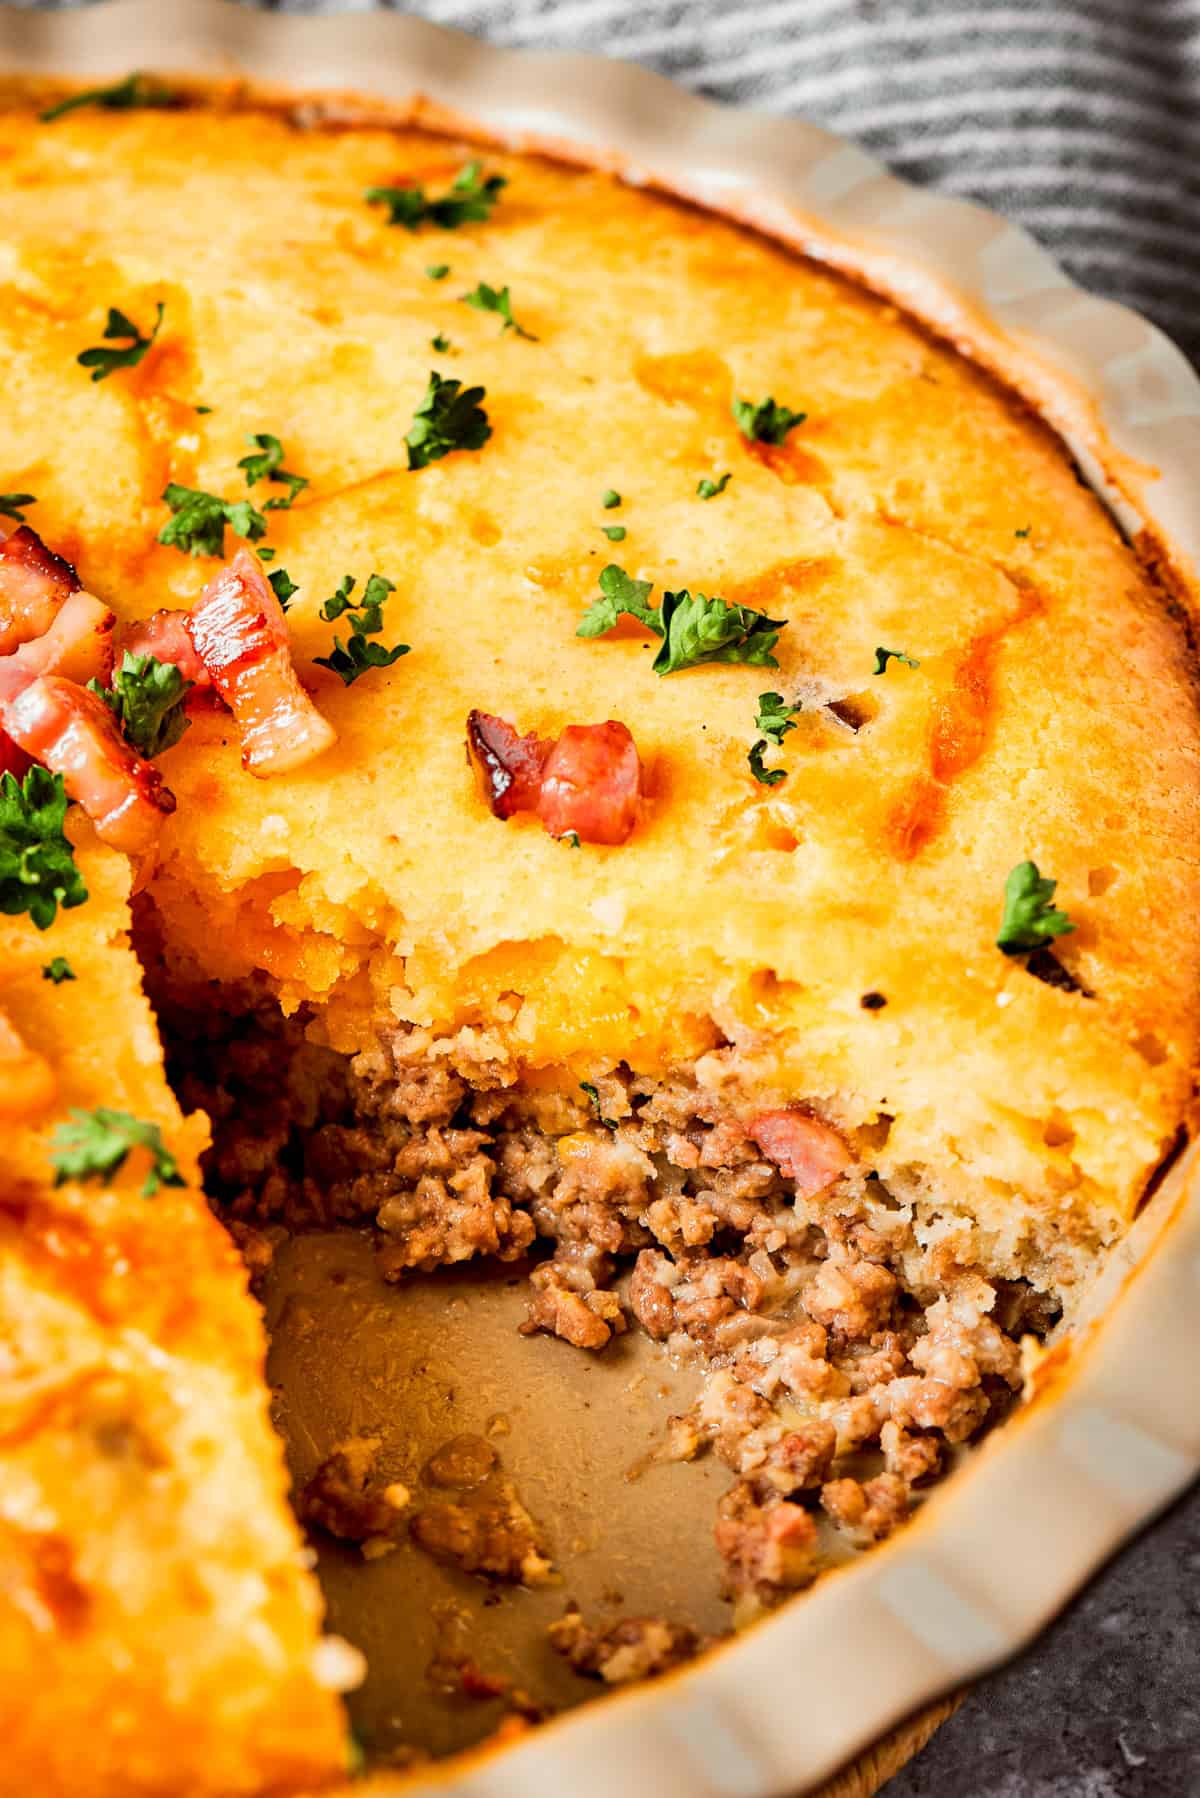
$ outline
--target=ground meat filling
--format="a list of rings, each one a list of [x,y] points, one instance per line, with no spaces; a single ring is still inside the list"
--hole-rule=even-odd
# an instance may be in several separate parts
[[[810,1582],[828,1558],[830,1532],[854,1547],[881,1539],[903,1521],[947,1455],[1001,1413],[1020,1383],[1020,1335],[1043,1335],[1056,1314],[1053,1301],[1015,1281],[989,1281],[966,1260],[963,1232],[922,1231],[912,1202],[873,1176],[869,1131],[857,1145],[802,1109],[737,1107],[687,1071],[657,1082],[619,1070],[575,1091],[469,1084],[422,1031],[397,1031],[352,1060],[311,1043],[304,1018],[285,1021],[267,1004],[216,1025],[193,1004],[165,1012],[181,1098],[214,1119],[206,1179],[215,1204],[250,1244],[265,1227],[373,1220],[381,1269],[388,1280],[481,1255],[526,1263],[530,1287],[526,1333],[543,1331],[594,1354],[631,1325],[708,1371],[695,1411],[671,1422],[663,1455],[684,1460],[711,1451],[736,1475],[715,1526],[730,1598],[750,1610]],[[540,1552],[513,1496],[493,1471],[481,1486],[428,1498],[407,1525],[429,1553],[495,1579],[536,1579]],[[346,1514],[341,1473],[324,1501],[328,1515]],[[609,1679],[589,1632],[582,1633],[598,1676]]]

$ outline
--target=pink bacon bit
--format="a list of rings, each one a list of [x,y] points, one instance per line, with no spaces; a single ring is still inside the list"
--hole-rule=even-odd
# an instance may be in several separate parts
[[[484,795],[494,815],[504,819],[519,811],[537,809],[543,770],[552,745],[533,734],[522,736],[506,720],[472,709],[467,718],[467,739],[468,755],[479,775]]]
[[[291,771],[323,752],[337,739],[334,731],[316,708],[296,677],[283,611],[255,556],[243,549],[207,585],[187,621],[191,641],[220,698],[229,706],[241,733],[244,768],[260,777]]]
[[[67,796],[79,803],[105,841],[132,856],[142,856],[153,847],[165,816],[174,810],[176,802],[155,768],[138,757],[119,729],[112,713],[99,697],[69,679],[53,674],[25,675],[18,691],[16,674],[0,665],[0,725],[18,748],[53,772],[62,775]]]
[[[799,1109],[789,1108],[760,1113],[749,1121],[746,1129],[765,1154],[795,1186],[797,1197],[808,1198],[828,1187],[851,1165],[852,1157],[842,1137],[830,1126]]]
[[[30,526],[21,525],[0,540],[0,655],[5,655],[48,631],[65,600],[81,586],[73,566],[50,551]]]
[[[196,651],[188,626],[189,614],[181,610],[161,609],[146,619],[127,626],[121,634],[120,649],[124,652],[139,656],[152,656],[161,663],[175,665],[183,678],[197,687],[211,687],[211,677]]]
[[[478,774],[485,799],[496,817],[507,818],[519,811],[535,811],[550,834],[558,838],[574,832],[581,841],[609,845],[622,844],[632,832],[638,816],[642,794],[642,769],[633,738],[625,725],[611,720],[601,724],[568,726],[553,744],[533,735],[521,736],[507,720],[472,710],[467,719],[467,753]]]
[[[66,599],[46,631],[40,636],[26,642],[13,653],[13,661],[32,673],[56,673],[84,685],[93,677],[105,685],[110,683],[113,661],[112,639],[115,617],[111,610],[84,589],[78,589]]]

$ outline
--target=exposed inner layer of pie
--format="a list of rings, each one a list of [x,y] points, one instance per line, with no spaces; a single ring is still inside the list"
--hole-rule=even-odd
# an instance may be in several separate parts
[[[730,1471],[715,1528],[738,1623],[820,1575],[829,1536],[860,1547],[891,1533],[961,1445],[1001,1417],[1186,1126],[1197,1056],[1200,724],[1187,626],[1043,426],[969,363],[880,300],[740,229],[609,177],[401,129],[338,127],[240,99],[148,106],[146,89],[58,114],[15,91],[0,112],[0,515],[0,1005],[1,1225],[0,1649],[6,1729],[32,1789],[68,1793],[82,1733],[106,1792],[287,1790],[343,1764],[333,1689],[353,1681],[354,1650],[319,1634],[260,1380],[261,1326],[221,1218],[255,1271],[306,1226],[369,1225],[387,1281],[483,1256],[528,1277],[528,1329],[598,1358],[628,1329],[705,1372],[696,1407],[664,1423],[664,1456],[715,1455]],[[299,1501],[308,1522],[380,1553],[400,1529],[471,1577],[529,1583],[546,1572],[535,1532],[494,1461],[459,1446],[442,1508],[408,1509],[416,1467],[384,1490],[354,1443]],[[555,1645],[609,1683],[671,1666],[696,1646],[685,1619],[634,1619],[608,1632],[569,1612]]]

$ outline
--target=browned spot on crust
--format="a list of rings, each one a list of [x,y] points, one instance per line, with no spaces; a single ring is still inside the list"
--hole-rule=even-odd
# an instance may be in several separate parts
[[[821,459],[790,437],[782,443],[775,444],[742,438],[743,446],[747,454],[764,466],[786,485],[802,484],[820,485],[829,479],[829,469]]]
[[[833,565],[829,558],[818,557],[789,560],[777,563],[755,575],[723,587],[723,594],[730,602],[750,606],[769,613],[785,599],[799,597],[826,577]]]
[[[912,860],[932,841],[944,825],[948,788],[977,763],[986,749],[991,727],[995,676],[1000,650],[1009,633],[1045,609],[1045,602],[1033,588],[1022,586],[1014,612],[971,638],[955,664],[950,689],[934,701],[929,732],[929,771],[913,777],[891,809],[884,826],[889,850],[900,860]]]
[[[31,1613],[39,1609],[43,1616],[35,1621],[48,1621],[53,1628],[67,1634],[77,1633],[86,1623],[90,1607],[90,1595],[76,1576],[71,1546],[67,1540],[55,1533],[30,1533],[23,1538],[29,1566]]]
[[[698,350],[684,353],[638,357],[634,366],[635,377],[647,392],[668,401],[688,404],[698,408],[713,403],[727,407],[731,384],[731,372],[725,361],[710,350]]]

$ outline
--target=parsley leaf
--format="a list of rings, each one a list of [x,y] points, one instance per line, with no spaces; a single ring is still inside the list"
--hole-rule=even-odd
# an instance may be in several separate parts
[[[430,340],[431,346],[437,353],[447,353],[451,351],[452,347],[450,340],[442,333],[439,333]]]
[[[800,704],[788,704],[778,692],[766,692],[759,695],[758,710],[755,721],[755,729],[778,746],[782,743],[783,736],[796,728],[794,719],[803,709]]]
[[[10,517],[18,524],[23,524],[25,520],[23,508],[36,503],[36,496],[30,493],[18,492],[0,493],[0,516]]]
[[[385,204],[389,210],[388,225],[403,225],[412,232],[425,222],[447,229],[455,229],[467,222],[488,220],[507,181],[507,177],[496,175],[482,178],[482,162],[473,159],[459,173],[446,194],[430,199],[421,185],[398,186],[384,185],[368,188],[365,197],[369,204]]]
[[[200,554],[218,556],[223,553],[226,524],[238,535],[254,543],[266,534],[267,520],[249,500],[230,502],[212,494],[170,482],[161,496],[174,515],[157,534],[159,542],[195,556]]]
[[[604,509],[613,509],[620,506],[622,502],[622,496],[616,490],[607,489],[602,496],[601,504]]]
[[[1072,932],[1076,927],[1064,912],[1055,909],[1052,903],[1057,881],[1041,876],[1035,862],[1025,861],[1013,867],[1006,881],[1004,911],[996,946],[1007,955],[1017,955],[1038,950],[1059,936]]]
[[[245,472],[247,486],[251,487],[262,479],[288,486],[287,496],[268,500],[263,510],[290,508],[298,495],[309,483],[307,478],[296,475],[283,468],[284,452],[279,438],[269,433],[255,433],[247,438],[247,442],[257,446],[257,451],[240,459],[237,466]]]
[[[42,978],[48,980],[57,985],[69,981],[73,981],[77,978],[66,958],[60,955],[55,957],[41,968]]]
[[[404,440],[408,448],[408,466],[410,470],[419,469],[455,450],[479,450],[492,434],[486,413],[478,403],[486,396],[483,387],[464,388],[458,379],[444,379],[435,371],[431,371],[429,383]]]
[[[110,110],[121,110],[168,107],[174,104],[176,96],[168,89],[139,72],[135,72],[111,85],[83,90],[45,110],[39,116],[42,122],[50,122],[76,109],[95,106]]]
[[[316,657],[317,663],[335,672],[347,687],[370,669],[390,666],[409,652],[409,645],[398,644],[390,648],[370,640],[383,630],[383,605],[395,588],[395,584],[372,572],[367,582],[359,609],[351,610],[355,578],[347,574],[333,594],[320,609],[320,617],[328,623],[348,614],[353,631],[344,647],[336,635],[330,657]]]
[[[755,729],[762,733],[748,753],[748,760],[755,779],[761,784],[772,786],[786,778],[786,770],[779,768],[769,770],[764,766],[763,755],[770,742],[780,747],[784,735],[795,728],[794,717],[803,709],[800,704],[788,704],[781,694],[771,691],[759,695]]]
[[[74,860],[74,849],[63,833],[67,804],[63,778],[35,764],[19,784],[10,772],[0,777],[0,913],[14,915],[27,912],[38,929],[46,929],[53,922],[60,904],[65,911],[85,902],[89,893]]]
[[[875,650],[875,658],[872,674],[878,676],[886,673],[888,662],[894,660],[902,663],[912,669],[919,669],[921,663],[904,652],[878,647]]]
[[[125,651],[120,669],[114,669],[111,688],[105,688],[95,678],[88,682],[89,689],[97,694],[114,714],[126,738],[144,758],[153,758],[178,742],[190,725],[183,709],[183,702],[194,683],[185,679],[174,664],[161,662],[152,655],[138,655]]]
[[[1027,526],[1022,528],[1015,530],[1014,534],[1017,539],[1026,539],[1030,537],[1031,533],[1031,526]]]
[[[502,331],[512,330],[516,335],[529,341],[537,341],[536,337],[521,326],[513,316],[509,289],[507,285],[497,290],[481,280],[473,291],[459,296],[462,301],[478,310],[494,313],[503,320]]]
[[[724,491],[731,478],[731,472],[725,472],[716,480],[706,477],[699,481],[696,491],[698,496],[702,499],[707,500],[718,495]]]
[[[573,830],[568,830],[560,835],[556,840],[565,844],[570,847],[577,849],[581,847],[581,839],[577,831]]]
[[[786,622],[774,620],[751,608],[687,591],[665,592],[659,610],[647,605],[652,583],[632,580],[618,565],[610,564],[600,575],[601,596],[588,608],[575,634],[594,638],[613,628],[622,614],[631,616],[664,640],[651,666],[656,673],[664,675],[704,663],[719,662],[777,667],[772,651]]]
[[[772,786],[786,779],[786,770],[782,768],[767,769],[763,762],[763,754],[768,746],[766,738],[760,738],[753,745],[748,753],[748,760],[755,780],[761,784]]]
[[[576,635],[588,638],[599,636],[614,628],[622,615],[629,615],[657,634],[662,635],[657,612],[647,604],[652,588],[651,582],[633,580],[617,564],[610,564],[600,573],[599,580],[602,596],[589,607],[577,628]]]
[[[141,362],[158,335],[166,308],[161,300],[157,305],[155,322],[149,337],[143,337],[138,327],[119,309],[110,306],[103,335],[106,340],[128,339],[123,348],[109,349],[99,346],[84,350],[76,358],[78,364],[92,370],[91,380],[98,383],[119,368],[135,366]]]
[[[269,574],[268,580],[283,611],[287,612],[289,601],[298,589],[297,584],[293,582],[285,569],[279,568]]]
[[[806,419],[807,414],[778,404],[770,397],[757,403],[735,397],[732,402],[732,413],[739,428],[746,439],[777,445],[782,444],[790,431]]]
[[[664,592],[659,614],[664,641],[651,666],[660,676],[705,663],[734,663],[773,667],[779,666],[772,652],[787,620],[772,620],[763,613],[743,605],[727,603],[723,598],[685,591]]]
[[[427,266],[425,272],[428,278],[434,281],[440,281],[446,278],[450,272],[450,264],[432,264]]]
[[[602,527],[603,533],[610,541],[617,542],[623,541],[627,535],[627,528],[621,525]]]
[[[159,1125],[143,1123],[126,1112],[101,1107],[91,1112],[77,1108],[71,1110],[68,1121],[58,1126],[52,1138],[51,1159],[56,1187],[68,1180],[103,1179],[119,1170],[134,1147],[146,1148],[151,1156],[151,1166],[141,1189],[142,1197],[151,1198],[165,1185],[179,1187],[185,1184],[174,1158],[164,1145]]]

